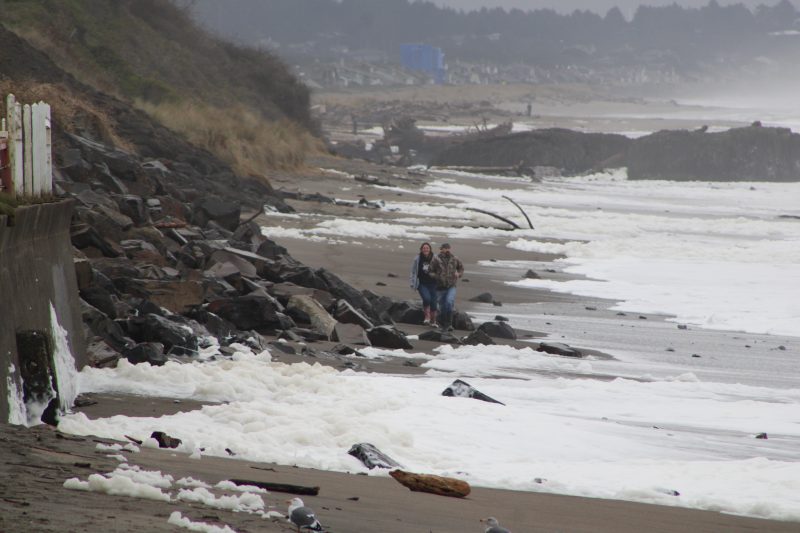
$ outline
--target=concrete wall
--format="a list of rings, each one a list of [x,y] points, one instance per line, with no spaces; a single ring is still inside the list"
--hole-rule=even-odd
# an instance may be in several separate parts
[[[49,334],[52,330],[50,305],[54,307],[60,326],[67,331],[67,339],[78,371],[86,365],[85,345],[70,235],[70,223],[73,207],[72,200],[17,208],[13,226],[8,226],[4,216],[0,216],[0,422],[9,421],[9,383],[21,391],[20,364],[17,353],[16,332],[28,330],[40,330]],[[10,374],[11,364],[16,371]]]

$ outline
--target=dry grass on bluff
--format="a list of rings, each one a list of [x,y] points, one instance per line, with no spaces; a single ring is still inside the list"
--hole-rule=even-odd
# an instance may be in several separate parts
[[[250,108],[242,105],[233,105],[227,108],[213,107],[203,103],[176,102],[164,102],[157,104],[139,101],[137,105],[157,120],[185,136],[191,143],[209,150],[226,162],[240,175],[263,175],[266,169],[289,169],[301,166],[307,154],[322,149],[320,140],[296,123],[283,119],[267,122]]]
[[[263,174],[265,168],[289,168],[301,164],[307,150],[315,150],[319,143],[312,138],[316,128],[309,111],[310,93],[280,60],[268,53],[236,46],[217,39],[195,25],[188,11],[170,0],[0,0],[0,23],[46,54],[61,68],[85,84],[133,103],[167,126],[206,148],[242,173]],[[44,98],[52,104],[57,119],[73,120],[80,105],[53,91]],[[114,118],[92,115],[108,141],[124,149],[125,145],[114,132]],[[11,71],[3,76],[19,82]],[[214,125],[219,129],[208,135]]]

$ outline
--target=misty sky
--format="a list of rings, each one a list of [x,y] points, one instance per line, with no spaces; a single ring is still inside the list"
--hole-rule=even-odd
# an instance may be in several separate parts
[[[432,0],[435,4],[470,10],[482,7],[493,7],[516,8],[527,10],[546,8],[554,9],[560,12],[571,12],[577,9],[588,9],[604,14],[612,7],[617,6],[628,16],[632,15],[640,4],[653,5],[665,5],[676,3],[683,6],[700,7],[708,4],[708,0]],[[752,8],[760,4],[774,5],[780,0],[717,0],[720,5],[724,5],[740,3]]]

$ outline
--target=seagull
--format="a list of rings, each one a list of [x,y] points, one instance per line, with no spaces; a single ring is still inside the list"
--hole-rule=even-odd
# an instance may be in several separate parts
[[[485,533],[512,533],[511,531],[499,525],[499,523],[495,517],[490,517],[486,519],[481,519],[481,522],[485,522],[489,526],[485,529]]]
[[[303,529],[315,531],[323,531],[322,526],[316,517],[312,509],[305,507],[301,498],[293,498],[286,503],[289,503],[288,511],[289,519],[297,528],[297,532],[299,533],[301,528]]]

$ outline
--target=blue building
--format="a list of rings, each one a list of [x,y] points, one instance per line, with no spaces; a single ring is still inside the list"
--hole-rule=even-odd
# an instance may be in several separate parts
[[[434,79],[435,83],[444,83],[445,77],[445,71],[444,54],[440,48],[424,44],[402,44],[400,48],[401,62],[404,67],[413,70],[426,72]]]

